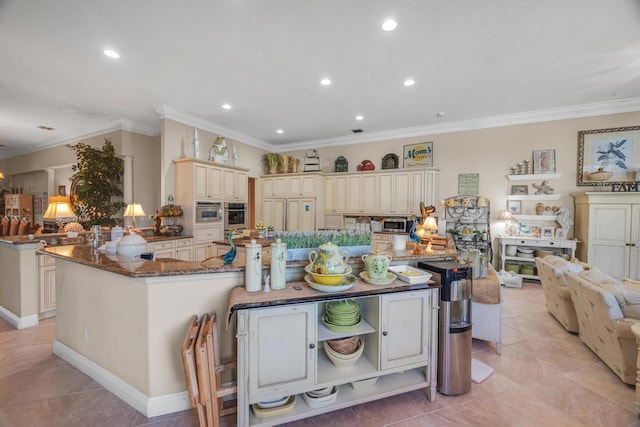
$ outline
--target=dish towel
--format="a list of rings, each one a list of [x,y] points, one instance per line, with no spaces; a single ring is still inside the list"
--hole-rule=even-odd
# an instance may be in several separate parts
[[[487,365],[473,358],[472,357],[471,375],[473,383],[480,383],[490,376],[494,371],[494,369]]]

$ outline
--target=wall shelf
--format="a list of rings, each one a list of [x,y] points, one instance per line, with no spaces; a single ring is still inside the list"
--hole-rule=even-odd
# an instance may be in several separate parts
[[[514,215],[514,219],[516,220],[533,221],[555,221],[557,217],[557,215]]]
[[[507,175],[508,179],[511,181],[535,180],[545,180],[556,179],[560,177],[562,173],[553,173],[551,174],[534,174],[512,175]]]
[[[557,200],[561,198],[562,194],[543,194],[541,195],[507,195],[507,200],[539,200],[541,201],[546,200],[548,201],[553,200]]]

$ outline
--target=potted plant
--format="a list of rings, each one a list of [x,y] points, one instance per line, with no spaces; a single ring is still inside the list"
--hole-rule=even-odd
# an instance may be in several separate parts
[[[276,153],[266,153],[263,157],[263,161],[268,174],[273,174],[277,173],[279,166],[281,162],[281,158],[280,154]]]
[[[103,148],[99,149],[83,143],[66,146],[75,151],[77,158],[77,163],[72,166],[73,175],[71,177],[71,201],[78,215],[84,223],[106,226],[114,225],[113,216],[127,204],[120,201],[113,200],[123,195],[121,186],[124,169],[122,159],[116,157],[114,147],[106,137]]]

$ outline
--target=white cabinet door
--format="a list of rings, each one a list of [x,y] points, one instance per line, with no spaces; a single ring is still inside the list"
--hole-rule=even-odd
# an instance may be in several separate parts
[[[315,176],[292,176],[289,180],[289,186],[288,197],[311,197],[315,196]]]
[[[275,229],[280,231],[285,230],[285,199],[262,199],[262,220],[266,227],[267,226],[272,225]]]
[[[216,253],[217,249],[217,245],[212,243],[208,243],[210,244],[205,244],[195,245],[193,249],[193,261],[202,261],[208,258],[214,257],[218,254]]]
[[[271,178],[262,178],[262,185],[263,197],[285,197],[285,192],[286,182],[284,177],[275,177]]]
[[[208,199],[207,185],[208,186],[207,168],[208,169],[206,165],[194,164],[194,198],[199,199]]]
[[[597,267],[605,273],[617,278],[628,277],[629,267],[630,247],[628,245],[631,234],[631,205],[626,204],[612,205],[592,205],[589,217],[591,233],[589,237],[589,256],[588,263]]]
[[[325,177],[323,180],[323,196],[324,202],[323,209],[325,214],[330,214],[334,213],[334,188],[333,190],[334,182],[334,177]]]
[[[54,258],[47,256],[40,256],[39,259],[39,299],[39,313],[42,313],[56,309],[55,269],[55,262]]]
[[[430,349],[429,345],[430,331],[430,292],[408,292],[381,296],[381,346],[380,350],[382,370],[417,363],[422,363],[429,360]]]
[[[333,213],[341,213],[346,211],[347,207],[347,176],[334,177],[333,194]]]
[[[376,196],[375,197],[377,176],[373,175],[357,176],[348,176],[346,179],[346,212],[351,213],[371,213],[375,212],[376,206],[375,204]]]
[[[227,169],[222,169],[222,198],[226,200],[237,201],[246,201],[248,197],[248,176],[246,172]]]
[[[222,170],[216,167],[208,166],[207,169],[207,194],[209,199],[214,199],[219,200],[221,196],[222,174]]]
[[[408,182],[409,180],[408,199],[408,208],[407,213],[421,215],[420,202],[424,202],[427,206],[431,204],[427,199],[425,184],[425,171],[417,171],[415,172],[410,172]]]
[[[410,172],[399,172],[394,174],[393,191],[390,195],[393,201],[393,212],[396,214],[408,214],[410,209],[409,203],[411,188]]]
[[[222,225],[216,225],[214,226],[202,226],[194,227],[194,243],[199,244],[210,243],[214,241],[219,241],[223,240],[223,229]]]
[[[394,207],[394,173],[384,173],[378,175],[377,200],[377,213],[382,214],[392,214]]]
[[[251,380],[249,384],[250,401],[254,401],[264,396],[293,394],[309,388],[315,383],[316,343],[315,329],[316,321],[316,304],[302,304],[279,307],[251,310],[249,314],[249,371]]]
[[[315,230],[315,199],[289,199],[287,205],[287,231],[306,231]]]
[[[640,205],[632,205],[632,222],[630,243],[630,253],[629,272],[628,277],[636,280],[640,280]]]

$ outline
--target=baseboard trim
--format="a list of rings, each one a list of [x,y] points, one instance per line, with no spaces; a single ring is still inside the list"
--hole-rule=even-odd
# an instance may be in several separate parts
[[[189,395],[187,391],[164,395],[151,398],[138,390],[107,370],[73,350],[57,340],[54,340],[52,352],[93,379],[126,403],[147,417],[154,417],[184,410],[190,409]]]
[[[2,306],[0,306],[0,317],[17,329],[23,329],[35,326],[39,323],[38,315],[36,314],[24,317],[19,317],[13,313]]]

